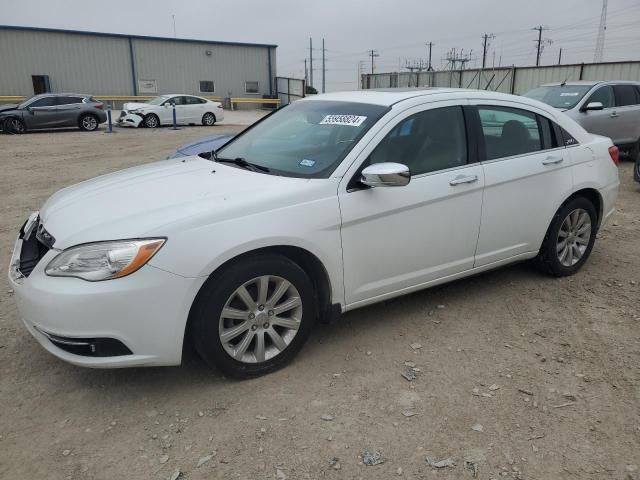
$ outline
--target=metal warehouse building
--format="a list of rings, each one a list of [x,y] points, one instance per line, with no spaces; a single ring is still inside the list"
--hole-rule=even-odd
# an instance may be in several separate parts
[[[0,26],[0,96],[30,96],[48,91],[85,93],[106,97],[147,96],[166,93],[183,93],[214,97],[258,97],[273,94],[276,59],[276,45],[165,38],[28,27]]]

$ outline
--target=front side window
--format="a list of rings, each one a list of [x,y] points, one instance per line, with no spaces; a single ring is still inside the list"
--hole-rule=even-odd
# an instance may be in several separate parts
[[[636,91],[633,85],[616,85],[612,88],[614,89],[615,99],[616,106],[620,107],[622,106],[635,105],[640,103],[636,95]]]
[[[535,113],[515,108],[491,106],[479,106],[478,108],[485,145],[486,159],[489,160],[534,152],[542,149],[541,137]]]
[[[259,82],[255,81],[248,81],[246,82],[245,83],[245,92],[248,93],[253,93],[251,94],[259,93]]]
[[[161,105],[166,101],[167,101],[169,97],[165,96],[157,96],[147,101],[148,104],[153,105]]]
[[[370,155],[369,164],[389,162],[401,163],[409,167],[411,174],[417,175],[461,166],[467,164],[467,144],[464,117],[461,107],[456,106],[427,110],[413,115],[403,120],[391,130]]]
[[[58,103],[56,97],[45,97],[37,100],[36,100],[27,106],[32,107],[47,107],[54,106]]]
[[[219,158],[232,160],[241,158],[249,162],[269,169],[272,174],[305,178],[327,178],[357,143],[360,138],[370,129],[387,110],[386,106],[340,101],[307,100],[295,102],[277,111],[236,137],[215,153]]]
[[[214,82],[212,81],[201,81],[199,82],[200,88],[200,92],[205,93],[213,93],[214,91]]]
[[[613,91],[612,87],[607,85],[599,88],[590,96],[584,104],[585,106],[593,102],[599,102],[603,104],[603,108],[610,108],[614,106],[614,100]]]

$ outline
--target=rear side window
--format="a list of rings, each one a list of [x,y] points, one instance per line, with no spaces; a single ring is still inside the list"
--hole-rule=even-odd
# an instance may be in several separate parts
[[[202,104],[206,103],[206,100],[196,97],[184,97],[189,105],[195,105]]]
[[[615,100],[616,106],[621,107],[621,106],[634,105],[640,103],[638,99],[636,90],[633,85],[614,85]]]
[[[389,162],[399,162],[408,166],[412,175],[417,175],[461,166],[467,164],[467,149],[466,130],[462,107],[447,107],[428,110],[413,115],[403,120],[391,130],[370,155],[369,164]]]
[[[614,98],[613,91],[612,87],[607,85],[599,88],[591,95],[583,105],[587,105],[593,102],[601,102],[604,108],[610,108],[614,106]]]
[[[77,104],[82,103],[83,99],[79,97],[63,96],[62,97],[58,97],[58,105],[62,105]]]
[[[525,110],[506,107],[490,106],[479,106],[478,111],[480,118],[486,153],[486,159],[489,160],[525,154],[542,150],[541,136],[536,114]]]

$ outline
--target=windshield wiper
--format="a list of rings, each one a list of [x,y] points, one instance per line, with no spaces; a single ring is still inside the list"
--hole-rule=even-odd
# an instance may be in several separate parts
[[[218,157],[214,152],[213,160],[217,162],[222,163],[231,163],[251,171],[258,172],[266,173],[270,172],[270,169],[266,167],[248,162],[245,158],[239,157],[232,159]]]

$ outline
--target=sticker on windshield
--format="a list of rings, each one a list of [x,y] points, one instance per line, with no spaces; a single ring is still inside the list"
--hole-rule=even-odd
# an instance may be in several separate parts
[[[578,96],[579,94],[579,92],[564,92],[560,93],[561,98],[562,97],[571,96]]]
[[[349,115],[328,115],[319,123],[325,125],[341,125],[358,127],[366,120],[367,116]]]
[[[299,165],[307,167],[312,167],[314,166],[316,162],[313,160],[306,159],[302,159],[299,164]]]

